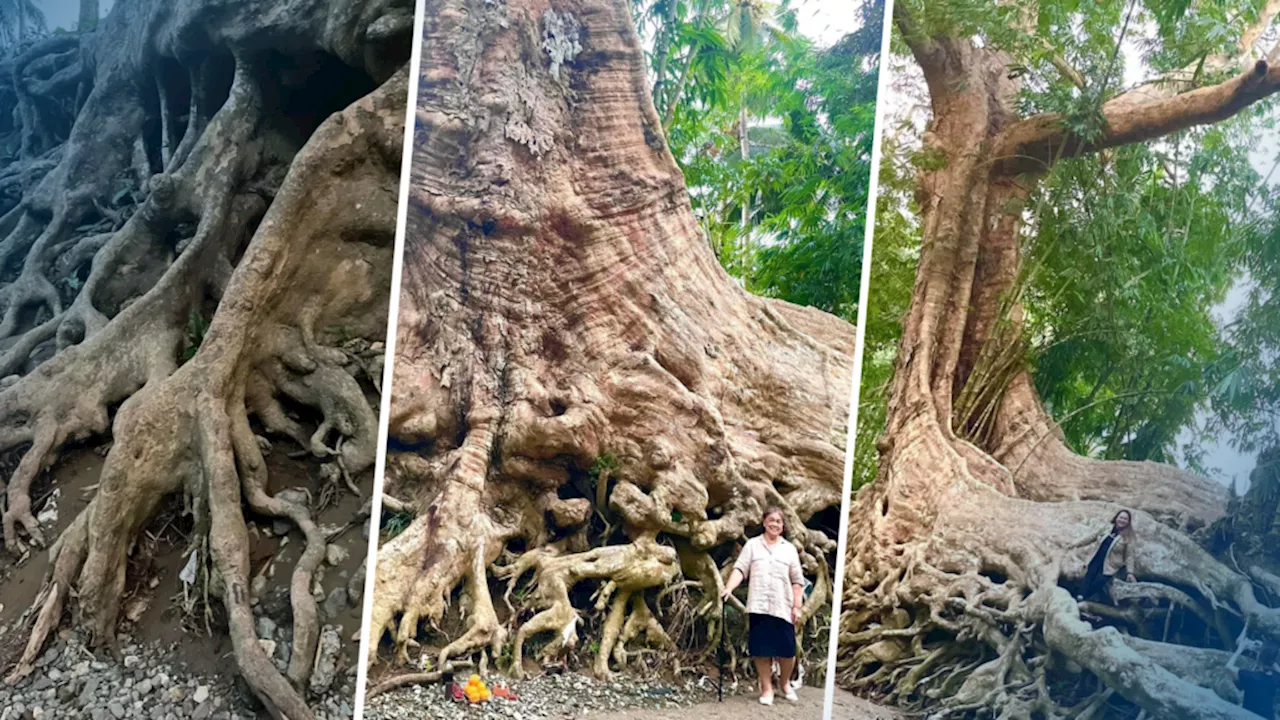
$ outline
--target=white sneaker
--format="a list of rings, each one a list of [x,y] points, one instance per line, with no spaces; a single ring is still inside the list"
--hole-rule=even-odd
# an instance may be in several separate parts
[[[773,695],[771,692],[770,694],[759,697],[759,703],[763,705],[770,706],[773,704]]]
[[[794,703],[798,702],[798,697],[794,689],[788,684],[784,691],[784,698],[790,702]]]

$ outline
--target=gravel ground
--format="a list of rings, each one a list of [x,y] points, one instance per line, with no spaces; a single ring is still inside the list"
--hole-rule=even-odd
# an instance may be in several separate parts
[[[64,627],[50,640],[33,673],[14,687],[0,684],[0,720],[188,720],[256,720],[268,716],[237,672],[226,636],[191,635],[183,629],[178,608],[170,598],[182,591],[182,555],[167,547],[152,560],[150,582],[139,586],[122,612],[121,661],[88,649],[84,634],[73,627]],[[344,494],[319,517],[323,529],[337,537],[326,549],[326,559],[312,579],[319,617],[318,655],[306,695],[319,720],[348,720],[352,716],[361,603],[364,583],[364,556],[369,530],[368,523],[338,535],[335,529],[350,521],[361,506],[361,498]],[[254,579],[251,588],[255,624],[260,644],[282,673],[288,666],[292,645],[290,573],[305,545],[300,532],[285,522],[262,521],[248,523],[256,560],[271,558]],[[0,677],[10,670],[30,632],[30,606],[43,582],[44,567],[33,559],[23,563],[0,562]],[[55,537],[88,500],[87,485],[97,481],[105,451],[83,450],[62,468],[61,488],[66,498],[59,514],[55,504],[45,531]],[[311,482],[307,467],[277,452],[267,460],[281,480],[304,487]],[[290,487],[276,495],[306,503],[306,491]]]
[[[121,720],[125,718],[145,720],[249,720],[259,716],[245,684],[222,677],[197,677],[180,671],[170,659],[173,650],[132,644],[122,645],[122,663],[95,658],[77,634],[66,630],[38,660],[36,672],[14,687],[0,686],[0,720]],[[352,717],[350,701],[354,688],[354,672],[334,679],[333,688],[318,704],[317,718],[333,720]]]
[[[822,716],[823,688],[800,688],[800,701],[793,704],[778,696],[771,707],[759,706],[754,682],[727,683],[724,703],[717,702],[714,681],[708,678],[678,686],[659,682],[640,682],[622,678],[603,683],[581,674],[542,675],[526,681],[511,683],[511,688],[520,698],[514,702],[496,699],[479,706],[462,705],[445,700],[441,686],[435,685],[401,688],[376,697],[366,704],[364,716],[367,720],[418,720],[423,717],[438,720],[558,720],[588,717],[594,720],[702,720],[736,720],[752,715],[760,720],[816,720]],[[896,720],[897,714],[838,690],[832,720]]]
[[[673,710],[715,698],[715,684],[704,677],[701,689],[692,681],[680,685],[658,682],[637,681],[624,678],[607,681],[598,681],[584,675],[570,673],[541,675],[524,681],[511,681],[508,686],[519,697],[515,702],[496,698],[479,706],[469,706],[446,701],[440,684],[401,688],[376,697],[367,703],[364,716],[368,720],[418,720],[425,717],[435,720],[536,720],[555,718],[595,717],[605,713],[629,708],[664,709]],[[460,681],[465,682],[467,675],[460,675]]]

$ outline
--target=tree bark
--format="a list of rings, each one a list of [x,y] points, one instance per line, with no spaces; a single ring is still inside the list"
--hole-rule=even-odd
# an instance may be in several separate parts
[[[15,555],[46,542],[29,500],[33,479],[56,462],[65,444],[109,435],[112,442],[93,499],[49,548],[49,576],[38,600],[28,646],[6,681],[25,678],[72,597],[75,618],[102,645],[113,647],[131,544],[164,498],[182,492],[195,518],[192,545],[202,579],[225,607],[235,655],[243,676],[274,717],[313,718],[305,694],[319,634],[310,582],[328,541],[307,506],[271,495],[257,433],[279,435],[328,460],[332,476],[366,471],[374,460],[377,419],[359,380],[382,353],[372,346],[385,331],[408,71],[405,64],[413,5],[404,2],[305,0],[217,5],[192,1],[120,0],[97,32],[42,40],[0,74],[19,87],[22,101],[55,100],[28,105],[22,132],[26,151],[9,169],[24,175],[23,195],[0,223],[0,264],[18,269],[0,283],[0,450],[21,457],[15,472],[4,481],[3,545]],[[292,575],[293,653],[287,674],[278,672],[257,641],[250,605],[246,505],[255,516],[287,520],[302,530],[307,546]],[[167,163],[161,163],[160,97],[190,98],[185,128]],[[46,120],[44,109],[78,97],[82,82],[92,86],[69,128]],[[190,356],[189,318],[216,305],[206,336]],[[50,67],[67,82],[36,83]],[[282,409],[285,400],[302,410],[295,420]]]
[[[1069,667],[1083,668],[1100,678],[1104,692],[1116,692],[1156,717],[1197,718],[1243,717],[1224,673],[1176,661],[1191,650],[1172,642],[1130,642],[1111,630],[1096,630],[1082,621],[1067,586],[1082,577],[1088,556],[1118,508],[1133,508],[1139,544],[1135,574],[1153,590],[1123,597],[1123,603],[1174,597],[1156,586],[1188,589],[1199,614],[1222,619],[1232,633],[1245,615],[1274,637],[1280,629],[1280,614],[1255,600],[1250,580],[1199,549],[1184,530],[1218,519],[1226,508],[1226,489],[1191,474],[1153,463],[1102,462],[1073,454],[1039,400],[1025,368],[992,381],[990,360],[1021,340],[1021,313],[1015,297],[1024,199],[1055,161],[1224,119],[1280,88],[1280,71],[1261,61],[1221,85],[1142,102],[1122,97],[1104,104],[1105,130],[1099,138],[1074,137],[1055,116],[1018,117],[1007,55],[960,38],[922,36],[900,6],[895,19],[925,77],[934,113],[924,137],[925,149],[943,159],[942,167],[920,172],[917,192],[923,237],[919,266],[891,383],[877,479],[855,496],[849,511],[850,532],[841,621],[838,680],[844,688],[882,692],[904,705],[942,704],[955,712],[985,708],[1004,717],[1075,717],[1094,712],[1103,696],[1062,696],[1050,679],[1071,679]],[[993,420],[986,431],[973,433],[971,407],[958,417],[957,401],[976,397]]]
[[[98,0],[80,0],[79,5],[78,31],[83,33],[96,31],[100,16]]]
[[[418,518],[378,552],[370,651],[391,631],[402,663],[428,620],[449,638],[435,665],[478,652],[495,662],[513,637],[510,669],[519,674],[526,640],[552,632],[543,659],[575,648],[585,613],[605,614],[594,671],[604,676],[626,663],[630,641],[668,646],[658,594],[682,575],[700,589],[699,612],[718,610],[724,560],[770,504],[781,505],[815,590],[803,609],[807,620],[828,600],[834,533],[804,526],[819,513],[839,506],[854,328],[823,312],[748,295],[720,268],[705,244],[649,95],[642,53],[625,0],[517,1],[498,8],[477,0],[428,1],[390,427],[396,446],[414,449],[389,455],[387,493],[412,500]],[[573,598],[579,583],[600,588],[592,610]],[[452,603],[462,604],[464,627],[440,624]],[[493,579],[507,582],[500,601],[490,595]]]

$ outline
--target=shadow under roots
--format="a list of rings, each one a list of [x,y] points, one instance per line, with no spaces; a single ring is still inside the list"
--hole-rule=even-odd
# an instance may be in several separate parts
[[[270,111],[272,124],[286,137],[301,147],[325,119],[375,90],[378,85],[369,74],[358,68],[352,67],[333,55],[318,51],[294,56],[271,49],[265,53],[262,65],[264,97],[264,106]]]

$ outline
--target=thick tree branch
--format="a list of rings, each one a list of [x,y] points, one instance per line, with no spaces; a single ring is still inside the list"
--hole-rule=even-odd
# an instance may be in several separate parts
[[[1102,109],[1105,127],[1100,137],[1091,140],[1074,133],[1064,125],[1063,116],[1057,113],[1037,115],[1012,125],[996,139],[994,171],[1000,174],[1038,173],[1044,171],[1057,159],[1077,156],[1108,148],[1155,139],[1186,128],[1225,120],[1258,101],[1280,90],[1280,68],[1270,67],[1265,60],[1259,60],[1243,73],[1218,85],[1194,90],[1161,100],[1138,104],[1128,103],[1124,95],[1106,103]]]
[[[1260,12],[1257,21],[1243,32],[1238,47],[1241,55],[1248,56],[1252,51],[1254,45],[1261,36],[1270,26],[1276,15],[1280,13],[1280,0],[1269,0]],[[1276,50],[1272,50],[1273,55]]]

